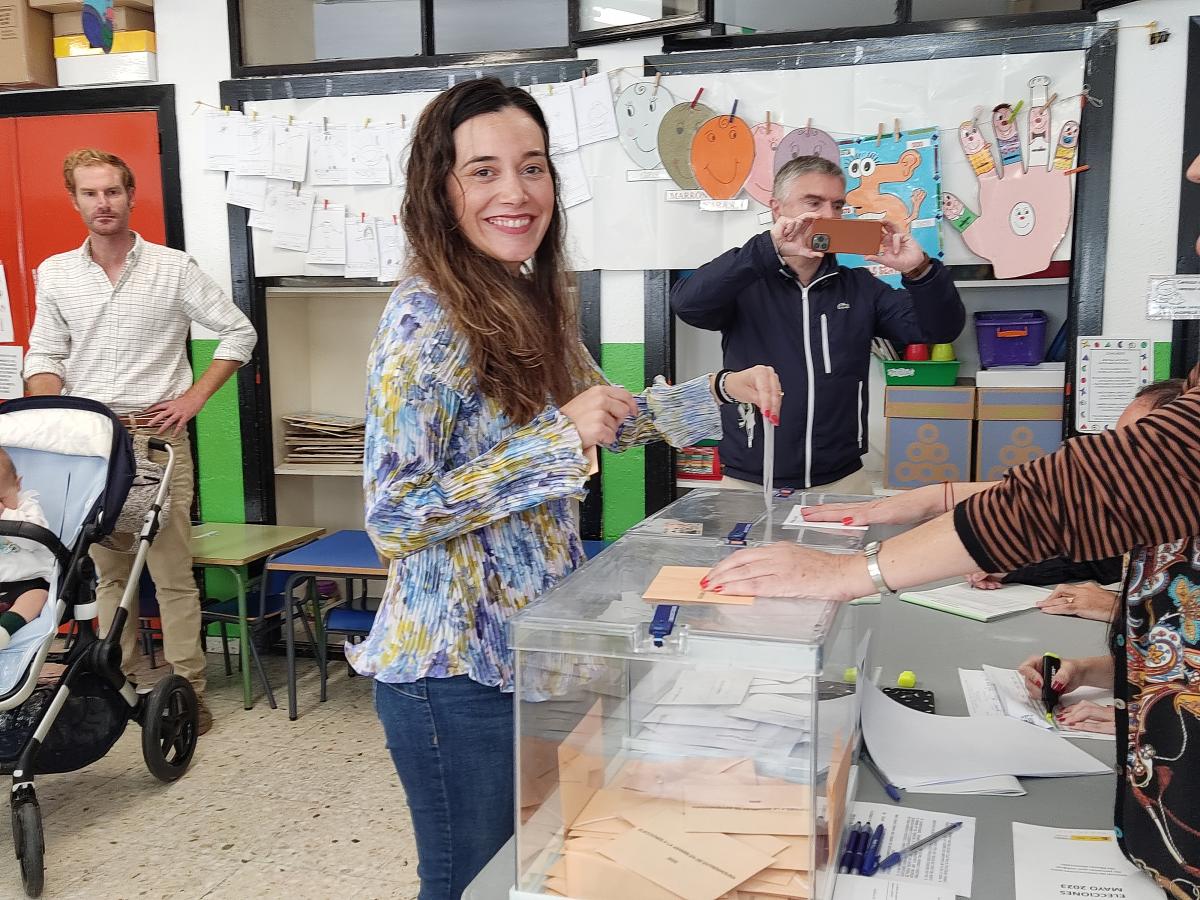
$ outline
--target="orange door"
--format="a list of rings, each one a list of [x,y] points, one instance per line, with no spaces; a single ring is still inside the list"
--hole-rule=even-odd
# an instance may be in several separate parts
[[[86,231],[65,189],[62,167],[66,155],[77,148],[92,147],[116,154],[128,163],[136,176],[136,200],[130,225],[148,241],[165,243],[165,229],[157,116],[154,111],[0,118],[0,259],[5,265],[12,299],[15,341],[27,347],[29,329],[35,313],[34,269],[49,256],[80,246]]]

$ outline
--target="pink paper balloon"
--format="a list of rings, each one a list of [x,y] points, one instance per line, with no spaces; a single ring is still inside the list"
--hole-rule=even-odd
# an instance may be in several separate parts
[[[764,206],[768,206],[773,193],[774,163],[775,153],[785,134],[785,129],[778,123],[762,123],[752,127],[751,132],[755,147],[755,159],[744,188],[750,196]]]

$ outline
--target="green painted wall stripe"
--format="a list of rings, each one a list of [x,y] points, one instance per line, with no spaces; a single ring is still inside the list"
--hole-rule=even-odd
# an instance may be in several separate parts
[[[1164,380],[1170,377],[1172,349],[1172,342],[1168,341],[1159,341],[1154,343],[1154,380],[1159,381]]]
[[[236,380],[235,375],[212,396],[196,419],[196,451],[198,463],[198,491],[201,520],[217,522],[245,522],[245,512],[240,421]],[[211,363],[218,341],[211,339],[191,340],[191,354],[194,378],[199,378]],[[224,571],[208,571],[205,581],[207,595],[216,598],[231,598],[237,594],[233,578]],[[219,634],[218,626],[212,625],[209,633]],[[229,626],[230,633],[236,635],[237,625]]]
[[[605,540],[615,540],[633,525],[645,518],[645,451],[641,448],[634,448],[619,454],[604,452],[602,463],[602,531]],[[636,393],[645,388],[644,359],[644,345],[640,343],[606,343],[601,345],[601,368],[610,381]]]

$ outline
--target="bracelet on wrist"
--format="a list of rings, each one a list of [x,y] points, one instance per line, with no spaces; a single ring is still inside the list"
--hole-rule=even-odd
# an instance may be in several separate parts
[[[924,254],[922,262],[920,263],[910,271],[902,273],[902,277],[907,280],[912,281],[918,280],[926,275],[932,266],[932,261],[928,254]]]
[[[725,382],[727,378],[734,370],[728,369],[722,369],[717,374],[714,380],[714,391],[719,402],[723,404],[732,404],[736,402],[725,390]]]

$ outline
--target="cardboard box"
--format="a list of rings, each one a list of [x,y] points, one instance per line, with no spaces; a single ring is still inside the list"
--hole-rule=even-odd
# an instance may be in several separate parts
[[[29,8],[24,0],[0,0],[0,86],[8,88],[37,87],[52,87],[57,85],[53,56],[52,22],[49,14]]]
[[[963,385],[950,387],[926,387],[888,386],[885,390],[886,437],[885,444],[885,486],[894,489],[903,489],[947,481],[969,480],[971,470],[975,399],[975,388]]]
[[[109,54],[122,54],[140,52],[156,53],[156,34],[151,31],[120,31],[114,33],[113,45]],[[76,34],[55,37],[53,41],[55,58],[104,55],[105,51],[98,47],[92,47],[86,35]]]
[[[154,18],[151,12],[129,7],[118,7],[114,8],[113,26],[115,31],[154,30]],[[55,36],[77,35],[83,33],[82,14],[81,9],[74,11],[53,14],[53,32]]]
[[[92,56],[74,56],[55,59],[60,87],[104,84],[116,84],[142,82],[153,82],[157,80],[156,54],[151,52],[133,52],[104,54]]]
[[[1024,464],[1054,451],[1062,444],[1063,388],[977,388],[977,425],[975,480],[999,480],[1013,467]]]
[[[63,13],[72,13],[81,14],[83,5],[82,0],[28,0],[28,6],[32,9],[54,14]],[[153,11],[153,0],[114,0],[114,7],[129,7],[146,11]]]

